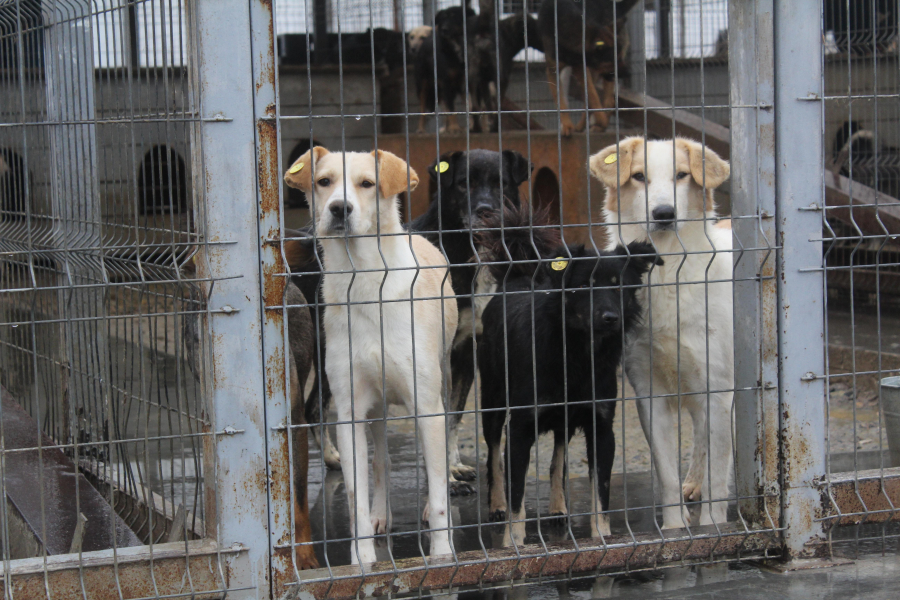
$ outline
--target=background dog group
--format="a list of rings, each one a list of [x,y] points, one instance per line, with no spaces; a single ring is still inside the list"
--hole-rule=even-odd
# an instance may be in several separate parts
[[[473,112],[471,131],[482,131],[482,116],[489,115],[490,131],[498,131],[499,109],[503,108],[514,57],[527,46],[544,52],[547,65],[547,81],[560,109],[560,131],[566,136],[585,127],[585,119],[575,126],[570,116],[568,98],[571,90],[587,98],[591,128],[603,130],[609,125],[609,115],[603,110],[614,107],[615,75],[624,71],[624,58],[627,54],[628,38],[624,27],[625,17],[637,0],[614,2],[602,0],[543,0],[537,18],[521,13],[497,21],[491,4],[477,14],[468,5],[449,8],[436,12],[433,31],[430,27],[418,27],[408,33],[410,51],[414,56],[416,86],[420,104],[419,133],[425,133],[427,113],[435,112],[437,104],[446,115],[446,127],[439,127],[440,131],[456,132],[460,130],[456,114],[458,100],[468,103],[469,111]],[[570,90],[572,78],[578,86]],[[597,90],[602,87],[602,98]]]
[[[299,173],[287,174],[287,181],[309,193],[316,189],[316,231],[321,247],[309,238],[292,245],[320,255],[327,273],[323,281],[327,367],[339,418],[338,435],[342,456],[352,456],[355,469],[345,470],[345,485],[357,530],[353,563],[374,561],[373,536],[390,530],[387,490],[390,468],[383,419],[386,402],[399,401],[420,420],[429,484],[427,519],[432,530],[431,554],[449,553],[446,464],[460,465],[455,439],[443,436],[458,425],[474,376],[475,353],[482,380],[482,417],[488,450],[491,520],[508,521],[506,543],[524,542],[524,485],[535,432],[554,432],[551,511],[557,517],[568,513],[561,487],[565,477],[565,446],[577,428],[585,432],[592,487],[592,535],[608,535],[609,486],[615,442],[612,426],[618,392],[616,368],[620,360],[637,395],[639,411],[661,485],[664,528],[687,526],[683,501],[703,501],[700,524],[725,522],[731,462],[731,392],[733,377],[731,330],[731,235],[728,221],[715,222],[713,192],[729,175],[728,164],[707,148],[688,140],[649,142],[629,137],[591,157],[590,169],[607,188],[606,217],[614,232],[605,251],[563,244],[542,213],[533,214],[518,196],[518,185],[529,178],[530,164],[514,152],[471,151],[445,154],[428,169],[433,204],[405,230],[400,222],[397,194],[418,184],[418,176],[404,161],[388,153],[342,154],[316,148],[301,157]],[[690,467],[682,484],[678,462],[679,405],[685,407],[693,422],[694,440]],[[363,425],[368,419],[375,444],[372,510],[368,504],[367,445]],[[505,474],[500,456],[504,425],[507,435]],[[414,321],[410,321],[410,290],[417,298]],[[462,479],[475,471],[456,469]]]

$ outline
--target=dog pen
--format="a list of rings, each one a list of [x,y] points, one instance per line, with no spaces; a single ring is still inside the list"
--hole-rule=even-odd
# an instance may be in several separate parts
[[[561,109],[548,84],[544,52],[530,46],[513,60],[504,103],[474,111],[467,103],[468,76],[454,113],[427,109],[424,132],[417,132],[421,109],[407,33],[461,3],[448,0],[0,0],[0,544],[3,598],[343,597],[458,594],[552,581],[603,587],[640,571],[694,569],[711,577],[731,563],[758,561],[786,570],[810,560],[825,566],[867,551],[896,551],[900,472],[896,376],[900,375],[897,274],[900,269],[898,10],[896,2],[639,0],[612,30],[617,55],[603,84],[616,86],[606,130],[561,134]],[[292,382],[290,311],[308,310],[315,324],[328,306],[318,297],[287,301],[288,282],[309,283],[324,267],[313,224],[317,197],[283,185],[283,174],[313,145],[339,151],[390,150],[417,172],[421,183],[399,199],[404,224],[446,197],[433,183],[448,152],[516,151],[534,166],[519,189],[521,202],[550,221],[529,231],[553,230],[566,242],[603,250],[614,229],[603,220],[604,188],[587,167],[590,157],[634,134],[649,139],[688,137],[730,161],[730,179],[716,191],[720,219],[731,218],[733,247],[698,252],[710,259],[725,251],[733,264],[734,383],[729,389],[704,391],[733,393],[733,473],[726,497],[684,501],[692,519],[664,530],[656,466],[638,422],[636,393],[619,367],[615,439],[610,534],[593,538],[584,438],[578,435],[565,450],[567,516],[549,514],[551,443],[537,440],[525,484],[525,542],[507,544],[503,522],[490,521],[480,378],[461,412],[458,447],[469,481],[449,488],[451,555],[432,558],[424,513],[426,478],[416,416],[384,411],[393,475],[387,496],[394,527],[376,537],[378,562],[363,569],[351,564],[352,528],[342,475],[322,454],[338,423],[322,384],[326,342],[319,336],[310,377]],[[488,37],[499,51],[501,22],[525,11],[537,20],[540,0],[480,1],[470,8],[490,15]],[[692,426],[682,411],[676,431],[680,480],[686,475]],[[291,441],[300,430],[310,433],[306,491],[294,479],[300,456]],[[590,122],[589,93],[573,75],[568,112]],[[728,505],[726,520],[699,526],[696,512],[708,501]],[[298,383],[319,421],[304,423],[292,409]],[[298,497],[308,496],[311,541],[300,540]],[[474,306],[507,293],[479,288],[458,296]],[[470,218],[471,266],[490,262],[477,252],[479,225]],[[314,258],[291,272],[292,244],[301,242]],[[298,553],[311,546],[319,568],[303,570]],[[475,373],[480,333],[473,318],[472,360]],[[460,133],[442,131],[449,118],[459,120]],[[542,341],[535,338],[532,369],[541,358]],[[643,286],[677,289],[686,281],[649,284]],[[661,256],[676,265],[692,252]],[[493,57],[494,85],[503,65]],[[468,131],[476,119],[488,132]]]

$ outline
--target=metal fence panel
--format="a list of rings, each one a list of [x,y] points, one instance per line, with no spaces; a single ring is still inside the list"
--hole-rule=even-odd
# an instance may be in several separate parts
[[[479,1],[462,21],[464,2],[438,1],[0,0],[0,476],[1,583],[5,598],[110,597],[336,598],[447,595],[548,581],[575,582],[600,597],[640,570],[662,570],[667,587],[725,576],[730,563],[780,558],[777,564],[896,543],[900,481],[894,383],[880,379],[900,372],[892,308],[900,303],[897,182],[899,9],[892,2],[658,1],[602,3]],[[643,251],[663,259],[637,273]],[[583,6],[609,14],[565,19]],[[443,27],[429,37],[408,31],[423,24]],[[380,205],[365,222],[367,194]],[[456,105],[441,98],[455,84]]]

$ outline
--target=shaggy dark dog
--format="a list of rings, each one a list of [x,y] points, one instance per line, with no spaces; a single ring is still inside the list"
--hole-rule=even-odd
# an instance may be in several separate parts
[[[526,208],[504,211],[502,239],[499,214],[484,220],[484,226],[493,228],[478,235],[492,274],[505,294],[495,296],[483,311],[483,330],[478,349],[478,363],[481,376],[484,437],[487,441],[490,520],[512,522],[504,540],[521,544],[525,534],[524,492],[531,451],[537,433],[553,431],[555,440],[551,513],[560,516],[567,514],[561,484],[564,477],[565,446],[578,428],[584,431],[593,492],[592,535],[609,534],[608,508],[610,478],[615,449],[613,423],[617,393],[617,374],[624,338],[639,319],[640,307],[635,294],[650,266],[662,263],[649,243],[635,243],[602,253],[580,245],[559,245],[554,229],[528,227],[548,224],[544,213],[531,218]],[[507,503],[500,459],[501,438],[508,408],[506,470],[510,484]]]

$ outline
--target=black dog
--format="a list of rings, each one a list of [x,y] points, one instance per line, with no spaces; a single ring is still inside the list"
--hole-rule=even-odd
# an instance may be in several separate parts
[[[496,32],[492,13],[481,13],[478,18],[474,34],[469,63],[469,87],[473,102],[473,112],[494,112],[502,109],[512,70],[514,57],[527,46],[543,51],[543,46],[536,19],[529,15],[515,14],[496,23]],[[494,132],[498,131],[499,123],[498,114],[493,114],[490,118],[490,130]],[[477,116],[473,122],[473,131],[481,131],[481,120]]]
[[[431,203],[426,213],[409,224],[409,230],[422,234],[445,253],[450,264],[451,281],[458,301],[459,323],[451,354],[452,388],[447,409],[450,413],[448,447],[450,452],[451,490],[454,494],[474,492],[473,487],[459,482],[473,480],[476,475],[475,468],[462,464],[458,450],[458,427],[475,374],[473,334],[480,335],[480,313],[486,298],[473,298],[474,293],[488,291],[491,283],[477,277],[475,232],[481,225],[481,218],[500,209],[504,200],[517,208],[520,204],[519,185],[528,180],[532,165],[520,154],[513,151],[496,152],[484,150],[467,151],[447,153],[429,167]],[[318,298],[321,276],[312,229],[285,233],[296,239],[285,243],[286,258],[298,286],[308,299]],[[321,423],[321,415],[330,402],[330,390],[324,372],[324,347],[313,356],[317,377],[306,402],[306,415],[308,423]],[[334,457],[329,466],[338,468],[337,454],[330,445],[330,439],[319,437],[317,428],[313,428],[327,460]],[[320,345],[324,339],[320,326],[317,332]]]
[[[450,465],[452,476],[458,480],[473,480],[476,475],[475,468],[462,464],[458,451],[458,427],[475,375],[473,335],[481,335],[480,314],[486,299],[473,297],[475,293],[490,292],[491,282],[479,277],[475,260],[477,248],[473,237],[485,216],[493,214],[502,207],[504,199],[516,207],[520,206],[519,185],[528,179],[532,166],[522,155],[513,151],[472,150],[445,154],[428,169],[432,190],[429,210],[410,224],[410,230],[420,233],[445,253],[450,264],[451,280],[458,304],[459,324],[451,353],[452,386],[448,409]]]
[[[609,534],[609,517],[600,513],[609,509],[609,485],[615,450],[613,427],[617,389],[616,373],[625,336],[639,320],[640,310],[635,291],[652,264],[662,263],[649,243],[637,242],[610,252],[597,252],[582,245],[556,246],[552,229],[529,229],[528,208],[503,211],[504,234],[501,240],[499,214],[484,219],[484,225],[494,228],[479,235],[488,260],[494,261],[489,270],[507,296],[495,296],[484,310],[478,361],[482,385],[483,430],[488,447],[488,472],[491,521],[506,521],[508,509],[512,532],[505,535],[505,543],[523,544],[525,533],[524,491],[531,449],[538,433],[553,431],[555,442],[553,478],[556,485],[564,479],[565,446],[578,428],[584,431],[593,492],[591,518],[592,536]],[[506,461],[510,485],[508,505],[500,463],[501,437],[508,410],[509,414]],[[551,503],[551,513],[567,514],[560,484]],[[547,224],[546,215],[535,215],[534,224]]]
[[[431,36],[424,39],[416,57],[415,68],[415,77],[420,106],[420,117],[417,133],[425,133],[425,113],[435,112],[435,72],[437,76],[437,99],[443,111],[450,113],[455,112],[455,103],[458,96],[465,96],[466,79],[467,45],[471,45],[476,15],[470,8],[452,7],[439,11],[435,16],[435,24]],[[457,115],[448,114],[446,130],[451,133],[460,131]]]
[[[587,89],[588,108],[593,111],[605,108],[611,108],[614,104],[614,86],[613,75],[627,42],[624,32],[624,18],[638,0],[623,0],[617,3],[606,0],[543,0],[538,15],[538,24],[546,59],[548,83],[562,111],[568,111],[568,90],[565,85],[566,77],[559,77],[561,89],[557,90],[557,79],[563,67],[570,67],[573,76],[582,89]],[[576,130],[583,131],[585,120],[575,127],[568,112],[561,112],[560,127],[562,134],[567,136]],[[608,125],[609,117],[606,112],[593,112],[591,116],[591,126],[604,130]],[[596,85],[603,78],[604,99],[599,98]]]

